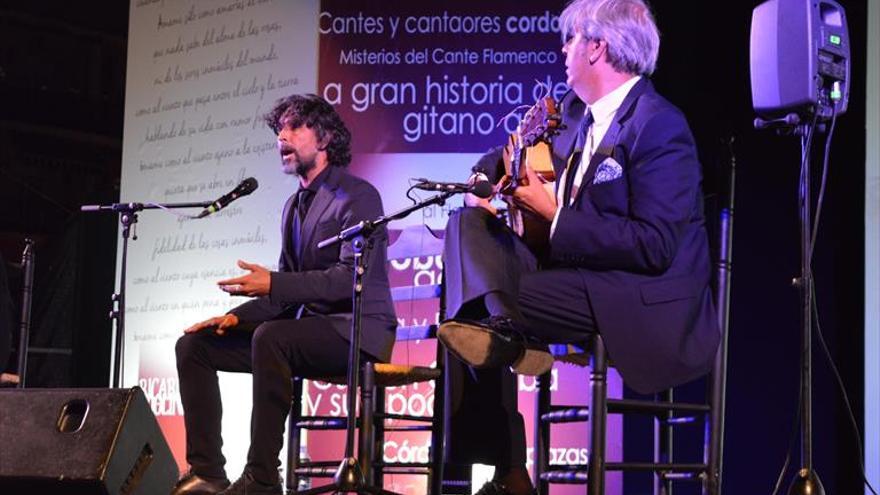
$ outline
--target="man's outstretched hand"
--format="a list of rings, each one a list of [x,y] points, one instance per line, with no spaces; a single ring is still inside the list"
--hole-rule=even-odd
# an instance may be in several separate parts
[[[254,264],[239,260],[237,265],[241,268],[250,272],[239,277],[224,280],[217,282],[218,286],[226,292],[232,295],[237,295],[255,297],[264,296],[268,295],[270,291],[271,279],[269,270],[261,265]]]
[[[188,334],[195,333],[211,329],[218,335],[224,335],[226,330],[239,324],[239,320],[237,316],[233,314],[227,314],[225,315],[213,317],[195,324],[185,329],[183,332]]]

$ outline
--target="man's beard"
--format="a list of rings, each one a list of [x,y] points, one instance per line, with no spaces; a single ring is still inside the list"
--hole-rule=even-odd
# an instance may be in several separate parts
[[[281,166],[285,174],[295,173],[297,177],[305,177],[307,173],[317,166],[316,156],[304,157],[294,150],[282,150],[282,154],[289,153],[293,155],[290,159],[286,160],[282,159]],[[297,163],[291,168],[291,162]]]
[[[306,161],[302,161],[298,159],[296,164],[295,171],[296,175],[301,178],[306,177],[307,173],[312,170],[316,167],[316,162],[313,157],[311,160]]]
[[[304,157],[294,149],[291,147],[282,147],[280,151],[282,155],[282,157],[288,154],[292,155],[291,159],[282,162],[282,167],[285,173],[290,174],[292,172],[299,177],[305,177],[307,173],[316,167],[316,155]],[[295,161],[295,165],[291,170],[290,161]]]

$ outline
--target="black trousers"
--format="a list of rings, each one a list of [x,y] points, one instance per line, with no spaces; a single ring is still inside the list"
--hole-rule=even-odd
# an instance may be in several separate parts
[[[546,343],[583,343],[596,328],[585,283],[576,268],[538,269],[538,262],[522,241],[502,222],[482,208],[463,208],[451,214],[446,231],[444,261],[446,301],[449,317],[478,319],[489,315],[483,301],[486,295],[495,292],[513,301],[524,319],[523,331],[536,341]],[[473,369],[451,356],[447,364],[447,438],[445,450],[446,462],[456,466],[477,462],[502,467],[524,466],[526,462],[526,445],[523,419],[517,410],[517,377],[507,369]]]
[[[250,428],[251,442],[247,458],[247,468],[259,482],[274,483],[278,480],[279,453],[282,446],[285,421],[289,411],[292,391],[291,378],[295,376],[307,378],[345,375],[348,367],[349,345],[334,329],[325,317],[308,317],[297,320],[276,320],[262,323],[252,332],[232,330],[223,337],[207,332],[183,335],[177,342],[176,352],[180,391],[185,413],[184,417],[187,445],[187,460],[196,474],[211,478],[225,478],[225,459],[222,453],[221,425],[222,407],[217,371],[253,373],[253,404]]]

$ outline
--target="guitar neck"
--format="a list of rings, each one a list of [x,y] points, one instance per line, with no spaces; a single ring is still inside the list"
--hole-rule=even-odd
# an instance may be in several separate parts
[[[521,145],[521,140],[517,140],[511,155],[510,175],[511,179],[509,188],[512,192],[519,184],[519,180],[523,178],[525,174],[522,168],[523,155],[525,150]]]

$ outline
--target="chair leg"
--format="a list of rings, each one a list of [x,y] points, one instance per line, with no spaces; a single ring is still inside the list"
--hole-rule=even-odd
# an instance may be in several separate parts
[[[655,415],[655,443],[654,462],[659,463],[674,463],[673,442],[674,438],[673,436],[674,430],[669,421],[673,416],[672,410]],[[654,495],[672,495],[673,485],[673,480],[664,477],[662,472],[654,472]],[[655,400],[658,402],[672,403],[674,399],[674,393],[672,389],[668,389],[655,395]]]
[[[303,380],[295,377],[292,381],[292,391],[291,408],[288,417],[288,441],[287,458],[286,487],[288,492],[297,490],[299,478],[295,472],[299,464],[299,455],[301,444],[301,429],[296,426],[300,419],[302,414],[302,404]]]
[[[590,375],[591,389],[590,424],[591,430],[589,462],[588,489],[588,495],[604,495],[605,473],[605,454],[607,407],[607,363],[606,352],[603,340],[599,334],[595,334],[594,339],[592,371]]]
[[[444,453],[443,449],[444,441],[445,413],[445,372],[435,379],[431,440],[430,455],[430,474],[428,480],[428,495],[442,495],[442,490]],[[440,369],[445,370],[445,354],[439,342],[437,342],[438,349],[436,366]]]
[[[703,495],[719,495],[721,491],[723,452],[726,380],[727,343],[726,333],[724,331],[722,342],[718,349],[714,368],[711,379],[710,398],[711,411],[709,416],[709,420],[704,437],[704,452],[707,452],[708,475],[703,488]]]
[[[374,425],[374,421],[375,405],[374,401],[375,387],[375,372],[373,362],[366,362],[363,367],[363,377],[360,392],[361,393],[359,443],[358,456],[367,486],[374,486],[373,469],[372,465],[375,446]]]
[[[541,475],[549,470],[549,462],[550,432],[551,426],[549,422],[542,421],[542,416],[550,411],[551,401],[551,391],[552,371],[538,377],[538,391],[536,395],[535,416],[534,461],[534,482],[539,494],[548,494],[549,484],[546,480],[541,480]]]
[[[373,482],[373,486],[384,487],[384,467],[376,467],[376,464],[384,462],[385,426],[384,419],[379,419],[374,416],[373,423],[373,442],[371,448],[373,459],[371,465]],[[374,411],[378,413],[382,413],[386,412],[386,391],[385,387],[376,386],[374,396]]]

